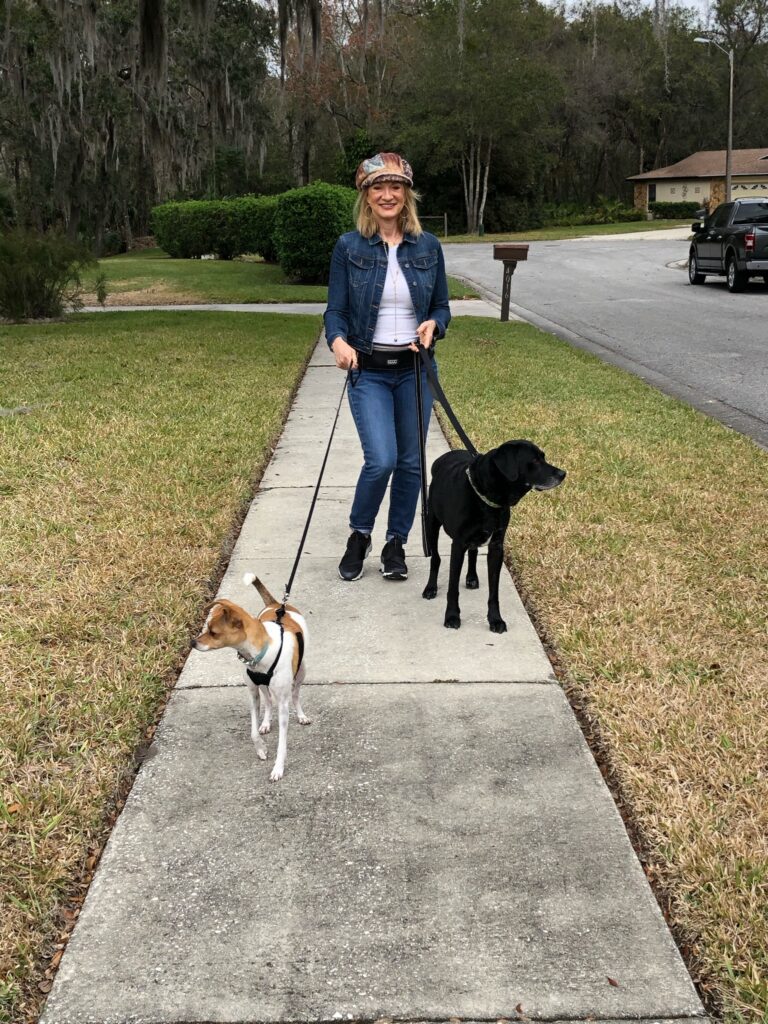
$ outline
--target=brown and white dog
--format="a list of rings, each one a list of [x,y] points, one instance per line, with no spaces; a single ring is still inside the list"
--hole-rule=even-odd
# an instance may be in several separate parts
[[[277,755],[269,780],[278,781],[284,774],[286,756],[290,697],[293,702],[299,724],[308,725],[311,721],[303,712],[300,702],[300,689],[305,673],[304,653],[306,649],[307,631],[305,620],[295,607],[288,605],[280,627],[277,614],[280,605],[254,574],[248,573],[243,578],[245,585],[254,584],[266,606],[255,618],[239,606],[225,599],[217,599],[210,607],[203,630],[194,643],[196,651],[205,652],[229,647],[235,649],[246,664],[248,690],[251,709],[251,735],[259,758],[266,761],[267,751],[262,736],[270,732],[272,704],[277,704],[279,730]],[[263,715],[259,725],[260,704]]]

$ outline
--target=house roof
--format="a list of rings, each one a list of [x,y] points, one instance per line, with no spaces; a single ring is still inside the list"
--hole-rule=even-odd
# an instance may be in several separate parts
[[[674,164],[630,177],[626,180],[635,181],[646,181],[662,179],[721,178],[725,176],[726,150],[717,151],[700,151]],[[768,175],[768,148],[760,149],[744,149],[732,151],[732,176]]]

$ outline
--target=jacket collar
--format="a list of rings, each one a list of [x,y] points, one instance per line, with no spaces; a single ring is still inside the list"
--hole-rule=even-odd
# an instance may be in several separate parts
[[[405,232],[403,237],[403,241],[413,244],[417,243],[417,238],[413,233]],[[377,244],[383,240],[378,232],[376,232],[368,239],[369,245],[373,245]]]

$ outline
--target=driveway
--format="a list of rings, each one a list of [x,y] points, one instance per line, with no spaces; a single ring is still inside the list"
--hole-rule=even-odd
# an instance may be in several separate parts
[[[745,293],[729,294],[723,279],[712,278],[702,287],[691,287],[680,265],[688,255],[687,233],[681,230],[677,237],[611,236],[531,243],[528,262],[518,264],[513,280],[511,312],[639,376],[665,392],[683,400],[768,447],[768,286],[753,282]],[[492,258],[492,244],[444,245],[448,272],[478,285],[486,295],[500,301],[503,265]]]

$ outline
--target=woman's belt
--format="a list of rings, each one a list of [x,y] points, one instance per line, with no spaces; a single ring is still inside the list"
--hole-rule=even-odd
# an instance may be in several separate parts
[[[407,346],[401,346],[397,348],[376,348],[370,353],[357,352],[358,368],[362,370],[384,370],[410,368],[414,365],[414,352]],[[428,351],[431,359],[434,354],[431,347]]]

